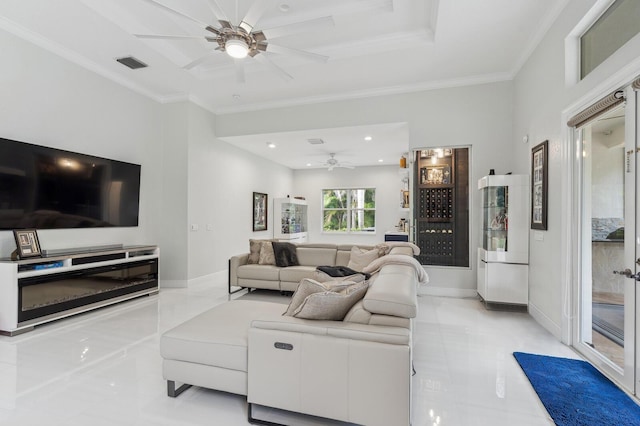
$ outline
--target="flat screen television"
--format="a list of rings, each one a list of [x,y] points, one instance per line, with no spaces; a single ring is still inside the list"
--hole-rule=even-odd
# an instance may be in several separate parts
[[[21,229],[44,229],[110,227],[129,227],[138,226],[140,181],[141,166],[134,164],[0,138],[0,230]]]

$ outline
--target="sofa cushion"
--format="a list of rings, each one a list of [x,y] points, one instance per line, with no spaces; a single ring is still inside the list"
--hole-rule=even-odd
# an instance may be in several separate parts
[[[347,266],[352,269],[358,271],[362,271],[364,267],[368,265],[373,261],[378,258],[379,252],[376,248],[368,250],[361,249],[360,247],[353,246],[351,250],[350,260]]]
[[[326,245],[310,246],[299,245],[297,248],[297,254],[300,265],[312,266],[329,265],[334,265],[336,260],[336,254],[337,250],[335,246]]]
[[[416,273],[413,267],[408,265],[388,264],[381,269],[377,276],[375,281],[370,287],[363,301],[363,307],[373,314],[390,315],[405,318],[414,318],[417,314],[417,308]]]
[[[263,241],[261,245],[260,251],[259,264],[262,265],[275,265],[275,256],[272,243],[271,241]]]
[[[287,242],[276,242],[275,240],[272,244],[275,258],[275,265],[281,267],[298,266],[299,264],[296,251],[296,247],[294,244]]]
[[[356,273],[348,275],[340,276],[333,276],[322,270],[323,266],[318,266],[315,270],[313,278],[317,281],[321,282],[334,281],[345,281],[360,282],[366,280],[366,275],[362,273]]]
[[[309,278],[303,278],[300,282],[291,299],[289,306],[283,315],[293,316],[295,312],[303,303],[307,297],[315,293],[331,291],[332,290],[343,290],[354,284],[353,282],[343,281],[333,281],[322,283]]]
[[[219,367],[247,372],[247,334],[252,320],[258,316],[267,315],[281,315],[284,305],[277,303],[250,301],[240,301],[234,300],[217,306],[171,329],[163,334],[160,341],[160,351],[163,358]]]
[[[330,291],[318,292],[314,293],[307,296],[299,307],[294,311],[292,317],[317,320],[334,320],[341,321],[354,304],[363,298],[368,289],[368,283],[364,281],[359,283],[353,283],[343,288],[337,285],[332,287]]]
[[[242,265],[237,268],[237,277],[240,279],[246,279],[279,281],[281,268],[274,265]]]
[[[292,266],[281,269],[280,274],[280,281],[287,282],[292,282],[299,283],[302,279],[309,278],[314,278],[315,271],[315,267],[311,266]]]

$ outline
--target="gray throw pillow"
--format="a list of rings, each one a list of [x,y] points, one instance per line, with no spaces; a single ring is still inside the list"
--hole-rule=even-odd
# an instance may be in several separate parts
[[[297,266],[299,265],[296,248],[295,244],[290,243],[286,242],[278,242],[274,241],[272,244],[275,258],[275,262],[276,266],[280,267]]]
[[[284,315],[293,316],[294,313],[309,295],[320,292],[324,292],[333,290],[342,290],[347,288],[355,282],[349,281],[332,281],[321,283],[315,280],[307,278],[303,278],[300,282],[292,297],[289,305]]]
[[[308,295],[300,306],[294,311],[293,316],[297,318],[320,320],[335,320],[342,321],[347,313],[353,305],[363,298],[367,291],[368,287],[368,283],[365,281],[353,284],[345,288],[338,291],[331,291],[319,292]]]

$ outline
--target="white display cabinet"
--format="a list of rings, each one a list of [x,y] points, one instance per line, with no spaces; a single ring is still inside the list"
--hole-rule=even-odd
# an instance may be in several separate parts
[[[307,201],[294,198],[276,198],[274,201],[274,239],[298,243],[307,242]]]
[[[489,175],[478,180],[478,187],[481,192],[481,245],[478,249],[477,289],[479,294],[486,303],[498,303],[524,305],[528,304],[528,243],[529,227],[528,194],[529,177],[525,175]]]

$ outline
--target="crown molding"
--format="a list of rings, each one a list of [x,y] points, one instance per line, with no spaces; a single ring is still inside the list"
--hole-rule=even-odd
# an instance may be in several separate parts
[[[214,114],[221,115],[280,108],[330,102],[342,101],[374,97],[426,91],[458,87],[471,86],[512,80],[512,73],[496,73],[492,74],[480,75],[454,79],[420,83],[409,85],[390,86],[372,89],[308,97],[232,106],[219,107],[214,109]]]
[[[162,102],[162,97],[123,77],[106,69],[94,62],[89,60],[76,52],[46,38],[4,17],[0,16],[0,27],[8,32],[49,52],[59,56],[79,66],[95,73],[137,93],[149,98],[157,102]]]

